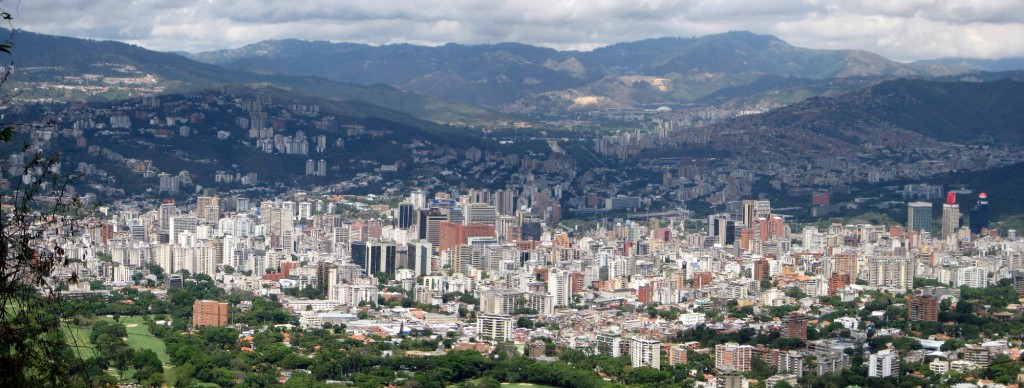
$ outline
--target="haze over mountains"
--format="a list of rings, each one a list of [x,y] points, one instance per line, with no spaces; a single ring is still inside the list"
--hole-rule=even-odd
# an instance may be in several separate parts
[[[731,32],[696,38],[663,38],[616,44],[587,52],[563,51],[514,43],[469,46],[456,44],[433,47],[406,45],[371,46],[362,44],[276,40],[266,41],[240,48],[191,55],[193,59],[230,68],[266,74],[314,75],[341,81],[366,84],[385,83],[402,89],[445,98],[472,102],[491,108],[516,111],[530,105],[537,97],[547,95],[549,101],[560,101],[561,108],[601,106],[622,107],[639,104],[676,103],[691,102],[727,88],[749,85],[767,77],[798,78],[803,84],[829,78],[931,76],[961,73],[962,69],[928,64],[901,64],[868,52],[853,50],[819,50],[794,47],[774,37],[746,32]]]
[[[413,148],[429,144],[433,153],[460,155],[471,148],[490,152],[496,137],[460,126],[437,125],[442,122],[479,124],[487,128],[508,128],[514,119],[530,127],[566,119],[576,120],[582,131],[567,133],[570,163],[606,165],[623,162],[595,146],[594,139],[610,134],[603,128],[652,128],[671,120],[686,129],[694,116],[707,122],[692,127],[699,137],[680,129],[646,146],[650,153],[626,152],[639,159],[703,150],[748,160],[735,162],[737,167],[765,176],[778,175],[778,169],[760,170],[765,161],[780,163],[777,155],[785,155],[787,165],[814,165],[818,159],[840,155],[899,177],[901,167],[955,152],[957,158],[974,158],[977,153],[956,148],[982,145],[998,148],[997,152],[981,152],[989,158],[1013,155],[1024,142],[1024,86],[1021,72],[988,73],[935,64],[901,64],[864,51],[813,50],[794,47],[774,37],[738,32],[695,38],[665,38],[618,44],[587,52],[561,51],[513,43],[471,46],[452,44],[436,47],[406,45],[374,46],[329,42],[269,41],[242,48],[194,55],[195,61],[178,54],[156,52],[117,42],[102,42],[17,32],[15,58],[19,71],[12,81],[26,100],[41,101],[128,100],[123,103],[95,105],[98,123],[109,121],[110,109],[133,109],[137,117],[152,117],[137,124],[141,132],[124,134],[189,157],[156,159],[162,172],[186,169],[191,160],[214,161],[196,173],[234,170],[234,165],[264,166],[264,175],[280,182],[316,180],[303,175],[306,157],[266,150],[245,163],[217,154],[230,148],[190,146],[198,136],[217,137],[214,129],[172,141],[146,132],[165,134],[179,129],[158,119],[160,109],[139,107],[138,97],[169,94],[168,100],[190,100],[189,108],[211,116],[203,125],[230,132],[240,129],[228,115],[238,115],[239,89],[272,96],[284,124],[295,118],[288,105],[318,106],[317,116],[332,117],[336,125],[355,125],[394,137],[376,139]],[[362,146],[322,154],[339,179],[357,159],[383,164],[401,162],[420,169],[413,160],[393,160],[392,155],[357,153],[385,146],[341,132],[325,132],[313,121],[285,125],[289,130],[302,128],[306,136],[335,136],[344,144]],[[548,134],[529,128],[526,134],[508,134],[502,153],[543,155],[551,151],[545,142],[528,143]],[[643,116],[633,124],[605,108],[654,108],[667,105],[673,108],[666,117]],[[211,89],[222,105],[208,112],[190,93]],[[247,149],[244,132],[231,136],[237,150]],[[972,163],[982,167],[1004,165],[1003,161]],[[149,150],[140,148],[131,156],[144,157]],[[864,177],[835,177],[835,183]],[[381,166],[368,163],[367,172]],[[71,115],[75,109],[59,108]],[[800,172],[810,177],[820,172]]]

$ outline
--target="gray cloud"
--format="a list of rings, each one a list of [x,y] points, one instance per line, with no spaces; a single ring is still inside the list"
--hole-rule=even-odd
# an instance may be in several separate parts
[[[1024,41],[1013,37],[1024,36],[1024,7],[1019,0],[800,0],[796,1],[774,0],[727,1],[719,0],[527,0],[505,1],[481,0],[420,0],[398,1],[348,0],[344,1],[300,0],[277,2],[234,0],[91,0],[46,0],[0,5],[16,15],[15,26],[29,31],[86,38],[119,40],[162,51],[200,51],[237,47],[267,39],[295,38],[380,44],[405,43],[436,45],[452,42],[472,44],[514,41],[563,49],[590,49],[613,43],[665,36],[695,36],[739,30],[775,35],[799,47],[868,50],[899,61],[950,56],[993,58],[1024,55]]]

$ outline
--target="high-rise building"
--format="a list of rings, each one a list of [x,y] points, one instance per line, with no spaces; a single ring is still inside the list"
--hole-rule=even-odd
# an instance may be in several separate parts
[[[214,196],[201,196],[197,198],[196,215],[199,219],[204,221],[214,223],[219,220],[220,212],[220,202],[218,197]]]
[[[910,231],[924,231],[931,232],[932,228],[932,204],[928,202],[910,202],[908,205],[908,214],[907,229]]]
[[[552,298],[552,302],[554,306],[570,306],[572,299],[572,288],[571,273],[567,271],[556,269],[551,269],[548,273],[548,292]]]
[[[228,304],[214,301],[204,300],[199,300],[194,302],[193,311],[193,327],[222,326],[226,326],[228,322]]]
[[[655,340],[649,340],[635,337],[630,340],[629,348],[631,363],[634,368],[644,367],[648,367],[656,369],[660,369],[661,343]]]
[[[761,258],[754,261],[753,266],[753,278],[758,281],[770,278],[770,266],[768,260],[763,258]]]
[[[512,340],[513,320],[512,316],[491,314],[478,314],[477,320],[478,335],[481,339],[500,342],[507,342]]]
[[[1013,282],[1014,288],[1018,295],[1024,295],[1024,269],[1017,269],[1012,274],[1013,278]]]
[[[747,229],[753,229],[755,221],[761,218],[769,218],[771,214],[771,208],[770,201],[764,200],[744,200],[742,204],[743,227]]]
[[[988,286],[988,276],[989,272],[986,268],[980,267],[964,267],[957,269],[956,277],[956,281],[955,283],[957,287],[966,286],[974,288],[984,288]]]
[[[851,284],[850,278],[850,274],[843,273],[833,272],[829,279],[828,286],[828,294],[830,297],[838,294],[838,291]]]
[[[637,302],[645,305],[649,304],[653,301],[654,287],[652,284],[646,284],[638,287],[637,294]]]
[[[894,351],[890,349],[885,349],[869,356],[868,362],[869,366],[868,377],[884,377],[899,376],[899,363],[900,359],[898,354]]]
[[[717,237],[716,243],[724,246],[732,244],[735,242],[735,222],[731,219],[731,215],[726,213],[727,214],[716,214],[709,217],[709,236]]]
[[[912,259],[908,257],[874,256],[869,259],[868,277],[868,281],[870,285],[878,287],[887,287],[899,290],[905,290],[913,288],[913,279],[915,272],[915,267]]]
[[[856,254],[838,254],[834,256],[834,272],[849,275],[851,281],[856,280],[858,273],[858,258]]]
[[[970,230],[972,234],[977,234],[981,233],[981,230],[988,227],[989,221],[989,208],[987,194],[983,192],[979,194],[977,203],[974,210],[970,214]]]
[[[603,335],[598,335],[595,340],[595,349],[597,354],[613,357],[618,357],[622,356],[621,350],[622,348],[622,337]]]
[[[403,230],[407,230],[411,228],[414,224],[415,212],[413,204],[409,203],[400,203],[399,206],[398,228]]]
[[[782,329],[781,336],[787,338],[792,338],[806,340],[807,338],[807,332],[808,320],[805,315],[797,313],[792,313],[782,318]]]
[[[687,346],[680,344],[676,344],[669,347],[668,352],[668,360],[670,367],[678,364],[686,364],[688,359],[688,353],[689,349]]]
[[[416,276],[428,275],[432,270],[432,247],[430,243],[424,240],[419,240],[408,243],[407,252],[409,263],[409,268],[413,269]]]
[[[732,370],[740,372],[747,372],[751,370],[751,360],[753,352],[753,347],[749,345],[741,345],[731,342],[729,343],[715,345],[715,367],[720,370]]]
[[[960,215],[959,204],[956,203],[955,194],[956,193],[950,192],[947,195],[947,199],[943,206],[941,226],[941,237],[944,239],[949,237],[955,235],[956,231],[960,225]]]
[[[436,208],[430,208],[421,210],[418,219],[418,235],[419,239],[423,239],[428,241],[436,248],[438,247],[440,240],[440,223],[448,220],[448,216]]]
[[[935,297],[931,295],[917,295],[912,297],[909,304],[908,316],[911,321],[931,321],[938,322],[939,300]]]

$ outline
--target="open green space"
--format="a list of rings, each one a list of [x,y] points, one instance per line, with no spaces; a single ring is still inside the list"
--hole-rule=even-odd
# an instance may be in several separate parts
[[[165,344],[161,339],[154,336],[149,332],[149,328],[143,317],[121,317],[120,322],[125,325],[128,333],[126,340],[129,346],[136,350],[149,349],[154,351],[162,362],[166,364],[170,363]],[[95,356],[96,352],[94,346],[89,340],[92,329],[88,327],[76,326],[69,324],[61,327],[69,344],[76,348],[76,354],[85,359]],[[101,317],[97,319],[112,321],[114,319],[107,317]]]
[[[89,340],[89,336],[92,330],[88,327],[80,327],[69,324],[67,325],[62,325],[61,328],[66,340],[73,350],[75,355],[83,359],[92,358],[97,354],[93,344]]]
[[[556,388],[553,386],[545,385],[541,384],[523,383],[511,383],[505,382],[500,384],[502,388]],[[472,384],[479,384],[481,381],[481,379],[469,379],[468,382]],[[447,388],[452,388],[458,386],[457,384],[450,384]]]

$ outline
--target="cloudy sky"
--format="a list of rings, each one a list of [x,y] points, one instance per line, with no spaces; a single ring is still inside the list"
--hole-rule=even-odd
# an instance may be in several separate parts
[[[156,50],[195,52],[238,47],[263,40],[290,38],[354,42],[374,44],[405,43],[436,45],[452,42],[472,44],[514,41],[562,49],[588,50],[612,43],[667,36],[696,36],[739,30],[775,35],[794,45],[813,48],[870,50],[892,59],[904,61],[952,56],[987,58],[1024,56],[1024,0],[625,0],[295,0],[273,1],[231,0],[5,0],[0,6],[15,16],[14,26],[29,31],[85,38],[123,41]]]

